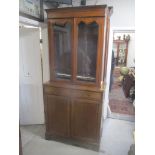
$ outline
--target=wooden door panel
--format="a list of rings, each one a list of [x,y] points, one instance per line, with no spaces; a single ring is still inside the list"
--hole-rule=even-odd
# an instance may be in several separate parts
[[[44,107],[46,107],[45,111],[46,109],[47,116],[46,116],[48,128],[47,126],[47,132],[51,134],[60,136],[67,137],[69,136],[69,113],[70,115],[69,101],[66,97],[51,95],[47,95],[47,105]]]
[[[86,141],[98,141],[99,137],[99,128],[100,118],[99,120],[100,111],[99,111],[101,104],[99,104],[99,102],[92,101],[90,100],[85,100],[75,99],[72,101],[71,108],[72,108],[71,117],[72,121],[71,122],[71,133],[72,137],[78,139]]]

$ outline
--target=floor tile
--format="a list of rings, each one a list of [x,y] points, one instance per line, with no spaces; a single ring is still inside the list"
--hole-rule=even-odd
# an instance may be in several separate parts
[[[101,141],[100,148],[100,152],[96,152],[91,150],[86,149],[58,142],[49,140],[45,140],[44,136],[45,132],[45,126],[43,125],[21,126],[21,132],[23,151],[23,155],[126,155],[129,150],[130,146],[134,143],[132,134],[134,129],[134,123],[132,122],[124,121],[120,120],[112,119],[109,118],[104,121]]]

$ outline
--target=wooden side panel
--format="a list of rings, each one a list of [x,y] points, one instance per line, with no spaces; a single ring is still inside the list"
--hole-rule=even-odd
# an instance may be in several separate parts
[[[98,142],[99,140],[100,128],[99,130],[100,122],[100,106],[102,105],[98,103],[100,102],[97,102],[89,100],[74,99],[72,100],[71,109],[71,134],[72,138],[73,138],[84,141],[89,142]]]
[[[103,77],[103,81],[107,80],[106,79],[107,66],[108,54],[109,39],[110,27],[110,20],[109,16],[107,16],[106,23],[106,32],[105,45],[105,50],[104,63]]]
[[[55,135],[64,137],[68,137],[69,135],[69,118],[70,112],[69,101],[66,97],[51,95],[46,95],[46,107],[45,105],[46,110],[46,114],[47,132],[46,134]]]

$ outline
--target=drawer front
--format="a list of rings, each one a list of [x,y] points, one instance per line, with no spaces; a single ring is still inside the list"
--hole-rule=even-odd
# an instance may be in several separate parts
[[[61,88],[53,87],[45,86],[44,89],[44,93],[49,94],[51,94],[63,96],[74,98],[88,99],[92,100],[101,101],[102,99],[102,93],[98,92],[94,92],[81,90],[70,89],[66,88]]]
[[[76,98],[81,98],[95,100],[99,100],[99,102],[102,98],[102,94],[100,93],[87,91],[75,90],[71,93],[73,93],[73,97]]]
[[[46,86],[45,88],[44,86],[44,93],[48,94],[52,94],[56,95],[65,96],[69,97],[71,94],[71,90],[70,89],[60,88]]]

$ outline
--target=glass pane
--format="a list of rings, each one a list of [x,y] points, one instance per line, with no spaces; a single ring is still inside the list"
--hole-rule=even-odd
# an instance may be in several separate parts
[[[86,81],[95,82],[96,80],[96,66],[97,52],[98,34],[98,27],[97,23],[94,22],[89,24],[86,24],[82,22],[78,25],[78,43],[77,60],[77,79],[81,81]]]
[[[55,25],[53,26],[54,32],[54,39],[55,57],[55,77],[58,79],[71,79],[71,25],[72,24],[68,23],[64,25]]]

